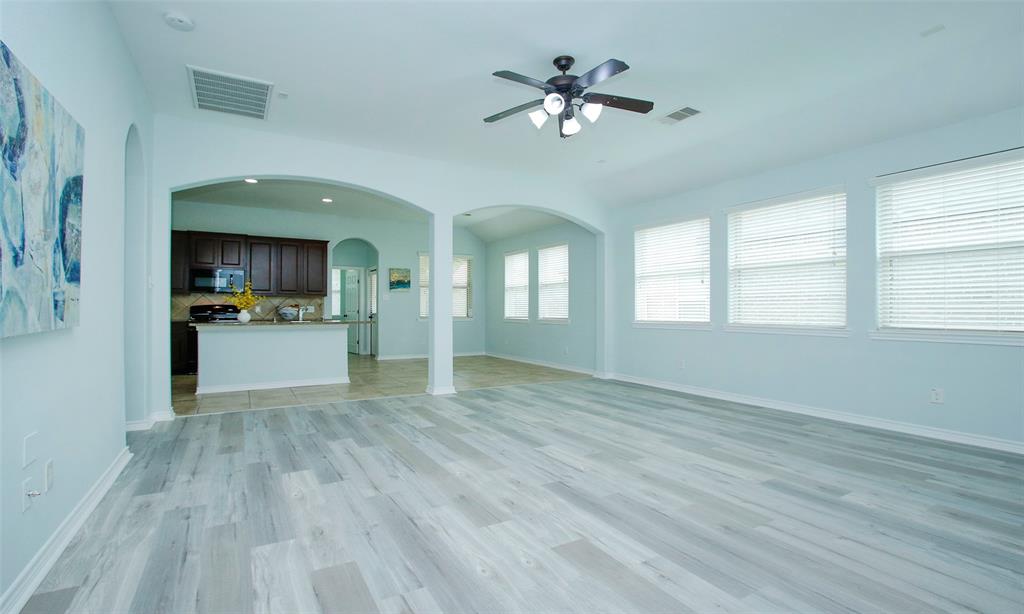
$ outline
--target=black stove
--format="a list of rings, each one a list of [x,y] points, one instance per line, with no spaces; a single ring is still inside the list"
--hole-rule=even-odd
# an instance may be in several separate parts
[[[205,322],[236,321],[239,311],[237,306],[226,304],[211,304],[207,305],[192,305],[189,310],[190,314],[189,319],[190,322]]]

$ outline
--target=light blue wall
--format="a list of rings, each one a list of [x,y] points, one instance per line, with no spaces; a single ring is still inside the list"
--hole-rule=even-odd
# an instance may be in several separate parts
[[[349,239],[341,242],[333,247],[331,261],[333,266],[373,267],[377,265],[378,255],[377,251],[372,245],[361,239]]]
[[[379,303],[379,357],[397,357],[427,356],[428,320],[418,318],[418,296],[417,287],[418,253],[428,251],[428,223],[364,218],[347,218],[343,216],[201,203],[175,202],[172,207],[172,229],[191,230],[316,239],[335,242],[350,238],[360,238],[370,243],[377,249],[382,288]],[[454,321],[454,352],[459,353],[482,353],[484,349],[484,327],[483,318]],[[454,252],[473,256],[475,263],[485,263],[486,255],[483,243],[474,235],[462,229],[456,229],[454,237]],[[407,292],[389,292],[386,285],[387,271],[391,267],[413,269],[412,289]],[[474,291],[474,304],[480,309],[486,304],[483,289]],[[483,286],[478,274],[474,274],[475,288]]]
[[[3,2],[0,38],[85,130],[85,152],[80,325],[71,329],[0,339],[0,590],[2,595],[125,448],[125,410],[123,316],[125,145],[130,125],[137,125],[145,159],[152,160],[152,118],[141,82],[108,6],[103,3]],[[44,462],[54,460],[55,478],[53,489],[34,500],[31,510],[22,513],[21,481],[31,477],[34,487],[42,490]],[[22,438],[38,431],[34,451],[39,460],[22,468]],[[139,309],[145,309],[145,283],[133,282],[139,297]]]
[[[522,235],[487,243],[487,324],[486,345],[488,353],[572,367],[585,370],[593,370],[595,365],[596,295],[595,287],[597,262],[595,235],[572,222],[567,222]],[[569,243],[570,273],[569,323],[541,323],[537,319],[537,248]],[[504,254],[526,249],[530,251],[530,318],[528,322],[509,322],[504,319]]]
[[[1024,347],[871,339],[868,333],[875,328],[874,190],[868,183],[875,176],[1024,145],[1024,108],[1017,109],[735,180],[653,202],[618,209],[612,219],[609,241],[613,265],[609,285],[614,293],[614,370],[621,374],[913,424],[1024,442]],[[840,184],[847,191],[848,243],[848,307],[849,337],[840,338],[723,331],[727,316],[726,210],[736,205]],[[712,331],[648,329],[633,327],[633,228],[697,214],[710,214],[712,246]],[[945,405],[929,404],[929,389],[944,388]]]

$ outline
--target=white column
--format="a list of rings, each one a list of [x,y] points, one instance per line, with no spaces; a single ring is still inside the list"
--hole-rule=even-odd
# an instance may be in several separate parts
[[[453,383],[453,333],[451,281],[452,277],[453,245],[453,219],[451,215],[443,213],[435,213],[430,217],[429,232],[430,270],[429,365],[427,393],[435,395],[454,394],[455,390]]]
[[[611,289],[615,287],[611,277],[614,273],[608,234],[595,234],[596,255],[595,294],[596,305],[595,314],[596,326],[595,361],[594,376],[601,379],[609,379],[613,377],[614,367],[612,356],[612,336],[614,332],[615,319],[613,315],[615,297]]]

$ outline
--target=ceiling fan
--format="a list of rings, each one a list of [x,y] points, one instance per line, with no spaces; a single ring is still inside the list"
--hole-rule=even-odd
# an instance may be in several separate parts
[[[488,124],[536,107],[544,107],[529,113],[530,119],[539,130],[550,116],[558,116],[560,137],[566,138],[579,132],[582,126],[575,116],[575,108],[579,107],[580,111],[591,123],[596,122],[604,106],[640,113],[647,113],[653,109],[653,102],[619,96],[588,92],[584,90],[630,68],[626,63],[616,59],[610,59],[580,76],[567,74],[575,62],[573,56],[561,55],[552,60],[554,65],[562,74],[553,76],[545,82],[507,70],[497,71],[492,75],[537,88],[545,92],[545,97],[506,110],[483,119]]]

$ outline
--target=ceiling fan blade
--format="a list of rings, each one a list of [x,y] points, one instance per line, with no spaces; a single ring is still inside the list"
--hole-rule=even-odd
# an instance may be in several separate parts
[[[506,110],[486,118],[483,121],[487,123],[491,123],[532,108],[543,105],[543,99],[538,99]]]
[[[585,89],[605,80],[630,68],[627,64],[617,59],[610,59],[577,78],[574,85],[575,88]]]
[[[538,88],[549,92],[554,90],[554,88],[545,82],[510,71],[503,70],[492,73],[493,75],[502,78]]]
[[[640,113],[648,113],[655,107],[653,102],[625,97],[595,93],[587,93],[582,97],[585,102],[600,104],[604,106]]]

